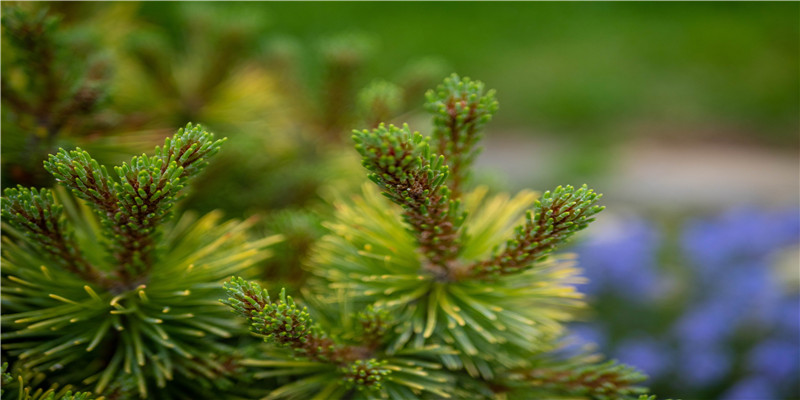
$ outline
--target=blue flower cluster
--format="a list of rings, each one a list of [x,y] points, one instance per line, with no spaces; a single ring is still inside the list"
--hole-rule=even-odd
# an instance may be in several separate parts
[[[588,238],[574,249],[590,282],[580,289],[589,295],[597,314],[589,320],[598,322],[576,324],[574,330],[583,340],[596,343],[607,353],[647,372],[656,391],[665,395],[688,398],[755,399],[795,398],[800,396],[800,295],[796,253],[785,271],[780,271],[780,256],[796,250],[800,242],[800,215],[797,208],[780,211],[769,211],[753,208],[736,208],[712,219],[691,220],[675,235],[665,235],[652,223],[642,219],[631,218],[616,226],[612,224],[597,236]]]

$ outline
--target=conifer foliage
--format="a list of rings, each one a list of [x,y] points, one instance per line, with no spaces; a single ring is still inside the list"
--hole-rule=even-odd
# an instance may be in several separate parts
[[[108,96],[107,90],[110,73],[109,63],[95,47],[93,43],[75,39],[81,36],[64,28],[58,19],[43,8],[33,11],[21,5],[2,5],[3,52],[5,56],[2,65],[2,111],[4,140],[3,155],[3,184],[49,185],[53,179],[41,169],[41,161],[64,141],[77,141],[86,144],[99,141],[87,137],[89,133],[94,133],[102,124],[99,117]]]
[[[219,151],[222,142],[200,126],[188,125],[155,150],[155,156],[136,156],[109,172],[84,150],[60,151],[45,161],[45,169],[82,202],[75,202],[66,191],[19,187],[6,189],[1,202],[5,236],[2,255],[3,349],[14,370],[20,374],[58,371],[56,383],[72,383],[116,399],[138,393],[141,398],[197,398],[193,391],[224,387],[234,369],[229,356],[233,351],[222,339],[230,337],[231,324],[216,301],[224,278],[234,273],[252,276],[248,267],[270,255],[265,247],[277,240],[276,236],[250,242],[246,230],[253,222],[221,221],[219,212],[198,218],[186,213],[172,223],[173,208],[187,182],[207,165],[207,160]]]
[[[105,400],[105,397],[95,397],[89,392],[72,392],[70,385],[60,387],[56,384],[46,389],[36,387],[36,383],[40,382],[44,378],[44,374],[33,374],[19,375],[15,376],[7,372],[8,367],[8,363],[3,363],[1,368],[2,370],[2,389],[0,389],[0,396],[5,395],[15,399],[26,400]]]
[[[335,218],[326,224],[329,232],[316,246],[307,267],[312,276],[297,301],[283,291],[275,299],[257,284],[235,276],[225,287],[229,296],[222,301],[249,322],[251,331],[273,346],[250,364],[268,368],[261,376],[283,378],[264,385],[278,385],[268,398],[392,398],[478,398],[539,399],[544,398],[637,399],[645,390],[636,385],[645,377],[629,367],[586,354],[557,355],[556,351],[564,346],[564,324],[583,303],[573,285],[580,280],[570,255],[553,253],[579,230],[586,228],[603,208],[596,204],[601,196],[587,187],[562,186],[538,196],[527,190],[513,197],[503,194],[489,197],[485,188],[466,189],[482,129],[499,107],[492,91],[485,91],[483,83],[453,75],[427,96],[426,108],[433,116],[434,133],[427,137],[405,126],[384,125],[354,132],[353,139],[373,186],[364,186],[363,195],[338,203]]]

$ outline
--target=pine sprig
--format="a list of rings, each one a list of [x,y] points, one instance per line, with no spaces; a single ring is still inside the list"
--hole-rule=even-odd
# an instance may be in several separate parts
[[[381,308],[377,308],[372,305],[368,305],[367,308],[357,313],[357,319],[360,326],[359,336],[361,341],[367,346],[371,348],[376,348],[380,346],[384,340],[388,331],[392,325],[388,311]]]
[[[523,363],[519,358],[535,355],[537,346],[546,346],[562,334],[560,324],[570,318],[568,310],[579,304],[578,296],[570,285],[574,280],[574,270],[560,258],[545,261],[544,257],[591,221],[591,217],[603,208],[594,205],[600,196],[587,188],[560,187],[535,203],[534,212],[528,212],[527,223],[517,228],[511,240],[507,240],[503,252],[497,250],[487,261],[486,254],[493,244],[509,236],[496,234],[499,230],[510,230],[517,211],[494,210],[503,220],[492,219],[465,234],[459,230],[465,214],[460,212],[460,204],[451,200],[450,187],[461,183],[446,181],[450,171],[442,156],[432,156],[427,139],[405,129],[382,125],[377,130],[355,132],[356,148],[362,156],[370,177],[383,190],[383,195],[403,207],[403,217],[417,242],[409,245],[398,239],[395,224],[380,217],[375,223],[357,221],[380,212],[369,207],[382,207],[369,201],[359,205],[359,211],[339,208],[345,225],[324,247],[332,265],[313,269],[331,281],[332,287],[348,288],[350,295],[366,303],[388,308],[397,316],[398,324],[389,340],[391,349],[434,343],[446,343],[460,352],[455,355],[442,355],[442,362],[451,369],[463,369],[473,378],[491,379],[506,369]],[[465,127],[463,131],[454,128],[455,136],[442,135],[443,129],[431,136],[462,166],[469,167],[474,145],[472,139],[497,107],[491,91],[483,97],[483,85],[451,76],[439,89],[443,115],[451,115],[455,127]],[[422,219],[419,215],[430,211],[429,202],[420,207],[420,200],[434,203],[458,206],[460,219]],[[451,247],[436,248],[425,242],[426,235]],[[413,258],[414,248],[428,256],[425,261]],[[448,202],[435,203],[437,193],[442,193]],[[359,258],[352,255],[349,245],[358,248]],[[514,280],[497,279],[517,272]],[[537,270],[521,274],[537,262]],[[393,238],[388,244],[377,237]],[[430,189],[432,180],[438,192]],[[434,217],[445,212],[430,212]],[[359,226],[356,233],[349,226]],[[423,193],[416,198],[411,193]]]
[[[538,388],[558,393],[563,396],[574,397],[578,396],[594,400],[614,400],[632,398],[636,398],[646,392],[644,388],[636,385],[644,380],[646,376],[629,366],[612,361],[601,363],[537,368],[522,372],[516,372],[512,373],[515,379],[528,382]]]
[[[483,277],[506,275],[518,272],[531,267],[535,262],[540,261],[555,249],[566,242],[577,232],[585,228],[594,220],[593,216],[605,208],[594,204],[603,196],[584,185],[577,190],[568,184],[566,187],[559,186],[553,192],[547,191],[535,204],[534,210],[526,212],[526,223],[516,228],[514,238],[507,242],[502,252],[497,253],[488,260],[476,263],[471,268],[472,276]]]
[[[247,365],[281,368],[264,375],[303,375],[303,378],[274,390],[268,398],[309,398],[314,395],[327,399],[339,399],[343,398],[366,399],[388,398],[398,400],[414,398],[424,398],[423,393],[433,394],[441,398],[448,398],[447,388],[452,384],[451,379],[440,371],[442,366],[432,361],[436,356],[449,353],[449,349],[439,346],[427,346],[417,349],[404,349],[393,354],[387,353],[380,342],[369,343],[369,337],[385,332],[388,316],[383,311],[367,306],[358,319],[366,336],[353,338],[357,344],[345,344],[333,339],[314,322],[307,308],[298,306],[282,289],[279,299],[271,299],[267,291],[258,284],[234,276],[224,287],[229,297],[220,301],[231,307],[234,312],[249,319],[251,332],[264,337],[266,341],[291,350],[291,354],[273,353],[266,354],[267,359],[245,361]]]
[[[19,400],[105,400],[103,396],[98,397],[89,392],[74,392],[70,384],[60,388],[56,383],[47,389],[37,388],[37,381],[41,381],[43,377],[41,374],[33,374],[29,372],[13,374],[8,372],[8,363],[3,363],[0,371],[2,374],[2,389],[0,389],[0,397],[8,391],[12,396]]]
[[[346,381],[346,387],[351,388],[355,387],[359,390],[379,391],[382,387],[382,382],[385,376],[390,374],[390,370],[385,368],[387,361],[379,361],[375,359],[369,359],[367,360],[357,360],[346,366],[341,368],[340,371],[344,376]]]
[[[471,166],[481,149],[475,145],[481,139],[483,126],[490,121],[498,108],[494,90],[486,91],[483,82],[460,77],[454,73],[434,90],[429,90],[426,94],[425,108],[433,115],[433,128],[432,137],[436,144],[438,154],[444,155],[450,167],[450,187],[453,199],[460,197],[464,182],[468,179]]]
[[[9,188],[4,191],[4,197],[2,201],[2,217],[9,225],[23,233],[30,240],[31,244],[48,254],[53,261],[59,264],[62,268],[75,274],[90,282],[103,285],[109,284],[106,277],[86,260],[68,229],[66,222],[62,217],[63,206],[56,204],[55,200],[51,191],[47,189],[26,188],[19,186],[15,188]]]
[[[309,314],[307,308],[300,309],[295,303],[291,296],[287,297],[285,289],[281,289],[279,300],[274,303],[270,302],[269,294],[266,298],[266,302],[260,312],[251,314],[251,327],[254,332],[264,336],[266,340],[275,342],[281,345],[292,347],[306,353],[310,350],[319,350],[304,348],[310,342],[319,342],[319,332],[315,332],[314,323]],[[313,357],[317,354],[309,354]]]
[[[171,209],[188,179],[200,172],[207,164],[207,159],[218,152],[224,139],[214,140],[214,135],[199,126],[188,124],[173,137],[166,139],[163,147],[157,147],[154,156],[134,156],[129,164],[125,163],[114,168],[119,180],[113,179],[105,167],[101,165],[86,152],[80,149],[69,151],[62,149],[45,162],[45,169],[66,186],[78,197],[87,201],[95,207],[104,225],[110,233],[111,253],[120,268],[117,272],[124,280],[132,280],[146,273],[153,260],[153,254],[158,238],[158,227],[169,218]]]
[[[61,183],[71,189],[76,196],[94,205],[100,215],[110,219],[117,211],[117,202],[114,183],[106,168],[102,166],[84,150],[78,148],[69,152],[60,148],[58,153],[50,156],[44,164],[45,169],[49,172]]]
[[[247,281],[239,277],[235,277],[224,284],[224,288],[229,296],[223,303],[230,306],[238,314],[247,318],[250,322],[250,330],[257,335],[263,336],[266,341],[290,348],[298,354],[314,361],[326,362],[341,365],[358,360],[368,353],[368,349],[358,346],[348,346],[337,343],[313,321],[306,307],[300,308],[291,297],[286,295],[285,289],[282,289],[278,299],[273,302],[266,289],[262,289],[258,283]]]
[[[460,202],[450,200],[450,190],[445,184],[449,171],[444,162],[444,157],[431,154],[427,139],[417,132],[412,133],[406,124],[401,128],[381,124],[377,129],[371,130],[355,131],[353,137],[356,149],[363,157],[362,164],[370,171],[369,178],[384,190],[384,195],[404,208],[404,218],[414,231],[421,251],[429,261],[427,269],[439,278],[446,279],[452,263],[458,255],[460,248],[458,231],[466,215],[460,211]]]

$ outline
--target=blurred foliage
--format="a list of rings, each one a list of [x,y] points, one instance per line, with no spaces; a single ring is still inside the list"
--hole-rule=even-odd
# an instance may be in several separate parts
[[[91,149],[102,161],[116,161],[129,150],[141,150],[142,137],[111,135],[120,115],[109,109],[107,100],[113,67],[109,58],[98,45],[98,33],[85,28],[64,27],[58,16],[48,13],[46,8],[4,4],[2,20],[2,82],[3,164],[2,185],[6,187],[18,184],[43,186],[52,184],[52,179],[42,170],[41,165],[48,155],[61,147],[83,146]]]

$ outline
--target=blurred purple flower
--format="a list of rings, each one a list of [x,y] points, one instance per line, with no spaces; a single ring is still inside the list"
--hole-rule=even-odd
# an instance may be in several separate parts
[[[793,295],[782,299],[781,303],[776,308],[776,312],[772,313],[774,316],[774,324],[778,330],[788,337],[793,338],[796,343],[800,343],[800,295]]]
[[[784,247],[794,245],[800,245],[800,213],[800,207],[795,208],[790,208],[770,213],[772,229],[771,236],[777,247]]]
[[[649,338],[636,338],[626,340],[617,345],[614,355],[617,359],[626,364],[633,365],[642,370],[652,379],[657,379],[663,375],[671,367],[672,361],[670,356],[672,353],[668,347],[661,343]]]
[[[744,259],[761,259],[778,249],[796,243],[800,240],[800,213],[795,209],[775,211],[765,211],[754,208],[738,208],[729,211],[714,219],[696,220],[688,224],[681,238],[681,245],[688,259],[699,267],[700,274],[706,278],[712,277],[733,262]]]
[[[593,343],[601,347],[606,344],[606,334],[597,325],[581,323],[579,324],[575,324],[570,327],[570,331],[575,338],[582,343],[586,344],[589,343]]]
[[[724,270],[721,277],[700,292],[700,296],[713,299],[728,306],[744,318],[748,318],[761,323],[769,323],[769,314],[778,307],[782,295],[779,285],[766,260],[744,260],[738,263],[731,263],[728,268]]]
[[[697,304],[680,318],[674,326],[674,331],[681,344],[702,347],[720,343],[727,340],[739,322],[742,315],[738,309],[732,307],[723,299],[711,299],[703,303]]]
[[[714,347],[702,347],[688,346],[682,348],[680,359],[678,362],[680,369],[681,382],[693,387],[700,387],[716,383],[727,375],[731,368],[731,358],[729,354],[720,348]]]
[[[607,230],[596,236],[591,237],[574,249],[579,255],[580,263],[589,282],[582,289],[585,293],[596,295],[602,292],[613,292],[630,299],[655,298],[659,291],[659,277],[656,272],[657,260],[657,251],[660,245],[660,236],[652,224],[642,219],[629,219],[620,224],[625,229]]]
[[[739,382],[726,392],[721,398],[723,400],[770,400],[779,398],[773,390],[771,385],[766,379],[759,377],[752,377]]]
[[[750,368],[758,374],[766,377],[775,384],[786,382],[794,377],[796,378],[800,372],[800,348],[797,341],[781,340],[769,340],[761,343],[751,350],[749,354],[748,360]]]
[[[562,357],[567,358],[587,353],[587,347],[593,351],[604,346],[606,341],[605,333],[597,326],[593,324],[575,323],[570,326],[569,334],[564,341],[564,346],[559,349],[556,353],[556,357]]]

